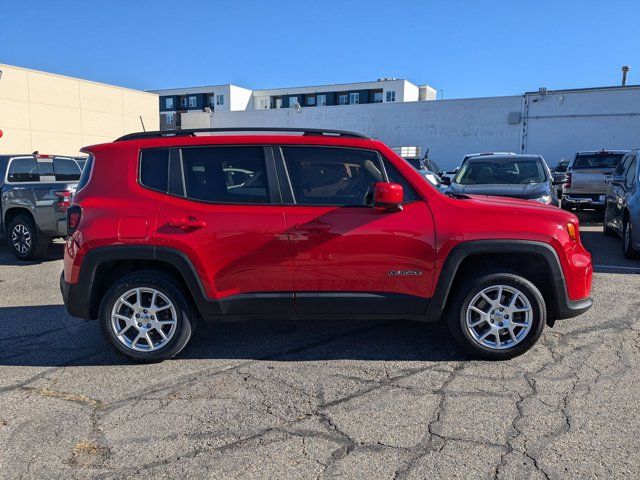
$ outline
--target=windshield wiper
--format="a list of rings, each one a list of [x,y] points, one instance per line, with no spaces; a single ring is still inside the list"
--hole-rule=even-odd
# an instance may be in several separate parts
[[[472,198],[465,194],[452,192],[450,191],[444,191],[445,195],[449,196],[456,199],[469,199]]]

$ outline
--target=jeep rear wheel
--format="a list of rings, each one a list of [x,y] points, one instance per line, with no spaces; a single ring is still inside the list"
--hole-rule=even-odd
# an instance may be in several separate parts
[[[18,258],[22,260],[31,260],[43,257],[45,254],[50,240],[39,232],[32,218],[26,215],[18,215],[9,222],[7,233],[7,238],[9,246],[13,254]]]
[[[448,310],[448,319],[449,327],[454,337],[467,352],[476,357],[499,360],[512,358],[529,350],[539,338],[546,322],[546,306],[540,291],[527,279],[511,273],[493,273],[477,277],[463,285],[453,298]]]
[[[126,275],[118,280],[106,293],[100,307],[100,320],[103,333],[109,342],[120,352],[137,361],[158,361],[170,358],[178,354],[188,343],[195,326],[195,319],[185,295],[170,277],[160,272],[150,271],[143,271]]]

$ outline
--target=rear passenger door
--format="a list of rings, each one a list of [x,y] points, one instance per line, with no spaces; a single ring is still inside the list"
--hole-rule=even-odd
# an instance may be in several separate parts
[[[288,231],[291,244],[296,312],[301,313],[374,314],[424,314],[433,280],[434,262],[434,227],[431,213],[427,205],[390,162],[384,160],[378,152],[372,150],[336,147],[306,146],[283,146],[275,152],[283,198]],[[402,211],[388,213],[372,208],[374,182],[390,181],[403,184],[405,200]]]
[[[169,161],[164,163],[169,178],[167,191],[157,219],[156,243],[160,251],[164,248],[173,249],[186,255],[192,263],[208,297],[219,306],[220,312],[213,310],[209,313],[238,314],[269,313],[293,313],[293,291],[290,256],[284,214],[276,179],[271,149],[260,146],[221,146],[193,146],[171,149]],[[141,183],[145,184],[144,172],[147,167],[146,155],[152,155],[153,151],[143,151],[141,162]],[[148,163],[153,164],[153,158],[149,157]]]

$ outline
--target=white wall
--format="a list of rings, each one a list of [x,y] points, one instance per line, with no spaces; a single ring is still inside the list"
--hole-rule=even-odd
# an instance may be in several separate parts
[[[214,114],[211,118],[189,114],[193,127],[244,127],[255,126],[340,129],[360,132],[381,140],[390,146],[420,146],[423,150],[430,147],[430,157],[446,169],[455,167],[466,153],[489,151],[507,151],[542,154],[552,166],[562,157],[569,158],[578,150],[606,148],[627,148],[640,147],[640,88],[614,89],[550,93],[543,99],[538,95],[527,95],[529,119],[512,124],[507,121],[510,113],[525,115],[525,96],[515,96],[400,103],[392,103],[302,108],[300,112],[290,108],[275,110],[244,111]]]
[[[580,91],[570,92],[551,92],[546,95],[528,95],[528,121],[525,131],[525,148],[527,152],[542,152],[550,165],[554,165],[562,158],[571,158],[577,150],[624,149],[640,147],[640,88],[627,88],[625,89]]]

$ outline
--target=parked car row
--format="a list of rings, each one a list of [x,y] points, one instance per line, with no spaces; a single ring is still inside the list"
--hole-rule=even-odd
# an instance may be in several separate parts
[[[519,198],[555,206],[571,211],[586,208],[604,212],[604,231],[606,235],[620,235],[623,239],[623,253],[628,258],[640,258],[640,232],[640,209],[640,191],[637,186],[639,177],[638,150],[603,150],[596,151],[579,151],[572,160],[561,159],[552,171],[541,155],[519,155],[512,152],[495,152],[466,154],[459,167],[449,172],[439,172],[434,184],[451,195],[486,195]],[[415,167],[422,171],[425,160]],[[428,175],[424,174],[427,179],[432,180]]]

